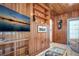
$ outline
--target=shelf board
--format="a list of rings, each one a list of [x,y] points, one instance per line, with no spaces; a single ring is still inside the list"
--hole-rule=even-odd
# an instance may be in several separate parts
[[[20,49],[24,48],[24,49],[28,47],[24,47],[16,49],[16,51],[20,50]]]
[[[23,48],[26,47],[27,49],[27,45],[23,45],[25,46],[18,47],[17,49]]]
[[[23,54],[19,54],[16,56],[26,56],[28,54],[25,53],[21,53]],[[24,54],[26,55],[23,55]]]
[[[40,4],[38,3],[37,5],[43,8],[47,11],[50,9],[43,4],[41,2]]]
[[[28,39],[24,38],[26,39],[22,39],[18,40],[20,39],[16,40],[16,42],[21,41],[30,40]],[[28,38],[28,37],[27,36],[27,38]]]
[[[45,16],[49,16],[47,14],[39,10],[34,7],[34,11],[37,11],[45,15]]]
[[[47,19],[46,18],[35,15],[35,17],[42,18],[40,19],[49,20]]]
[[[5,56],[11,53],[15,52],[16,51],[13,51],[9,52],[3,55],[4,56]]]
[[[10,40],[6,41],[0,41],[0,45],[4,44],[13,43],[21,41],[30,40],[28,39],[19,39],[21,40],[15,39],[17,40],[8,41]]]

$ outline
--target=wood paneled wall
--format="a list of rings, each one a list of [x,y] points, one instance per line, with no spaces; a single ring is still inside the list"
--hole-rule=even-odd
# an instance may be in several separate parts
[[[31,29],[30,32],[26,32],[29,33],[29,37],[30,39],[29,39],[29,46],[28,46],[29,48],[28,48],[29,50],[28,50],[28,55],[35,55],[46,49],[49,47],[49,41],[50,39],[49,39],[49,32],[46,32],[46,33],[39,33],[37,32],[38,29],[37,28],[38,26],[46,26],[49,29],[50,12],[49,12],[49,8],[43,4],[40,4],[41,6],[37,6],[37,4],[36,5],[37,6],[36,8],[39,9],[40,12],[36,14],[38,14],[38,16],[36,15],[37,17],[35,17],[36,18],[36,21],[34,21],[33,16],[34,15],[34,4],[27,4],[27,3],[24,3],[22,4],[22,3],[3,3],[2,5],[6,6],[7,7],[20,13],[26,15],[30,16],[30,28]],[[47,12],[44,9],[48,10]],[[40,13],[42,13],[40,14]],[[40,16],[38,17],[38,16]],[[35,11],[36,12],[36,11]],[[26,36],[27,36],[27,35]],[[26,38],[27,39],[27,38]]]
[[[31,10],[30,7],[31,9],[30,4],[26,3],[28,4],[24,3],[2,3],[4,4],[0,4],[7,7],[17,12],[30,17],[30,13],[31,15],[30,10]],[[16,39],[22,40],[23,38],[27,40],[28,40],[28,46],[24,46],[27,47],[29,47],[29,43],[31,35],[29,34],[32,32],[16,32],[16,35],[15,33],[13,37],[11,34],[7,36],[6,34],[5,38],[8,39],[6,38],[12,39]],[[29,55],[29,49],[30,48],[25,49],[28,50],[27,52],[28,52],[27,54]],[[20,42],[20,43],[21,44],[23,41]],[[19,54],[20,50],[19,52],[16,52]],[[31,19],[30,20],[32,23]],[[22,50],[21,52],[23,53]],[[15,55],[17,55],[16,53]],[[18,37],[19,38],[17,38],[17,37]],[[26,41],[26,43],[27,43],[27,42]],[[21,55],[19,55],[19,56],[20,56]]]
[[[30,14],[32,14],[30,13],[30,9],[31,7],[30,7],[30,3],[27,3],[27,4],[26,3],[1,3],[0,5],[6,6],[5,7],[9,8],[17,12],[30,17]],[[27,34],[30,34],[30,32],[26,32],[25,34],[27,33]],[[28,36],[28,35],[25,35]],[[30,35],[29,35],[30,36]]]
[[[57,43],[61,43],[66,44],[67,42],[67,20],[68,18],[72,18],[79,17],[79,11],[73,11],[68,13],[67,13],[55,16],[54,20],[53,21],[54,25],[53,23],[53,41]],[[59,31],[57,27],[58,25],[58,20],[59,20],[62,19],[62,29],[60,30]]]
[[[44,8],[44,6],[47,7],[47,6],[45,6],[44,4],[40,4],[41,6],[39,6],[38,4],[31,4],[31,20],[33,21],[31,22],[31,38],[29,42],[29,55],[36,55],[42,51],[48,48],[49,48],[49,41],[51,40],[49,39],[49,32],[48,31],[43,33],[42,32],[38,32],[38,26],[46,26],[49,29],[49,19],[51,18],[49,17],[50,15],[49,14],[50,12],[49,12],[49,9],[47,9],[48,10],[48,12],[45,12],[45,10],[46,8]],[[33,17],[33,15],[37,15],[35,16],[35,21]],[[37,9],[40,11],[37,11]],[[47,16],[45,16],[47,14]],[[36,9],[36,8],[38,8]],[[48,13],[48,14],[47,14]],[[38,17],[37,17],[38,16]]]
[[[1,5],[5,6],[11,9],[20,13],[24,15],[30,16],[30,4],[29,3],[25,4],[27,3],[2,3]]]

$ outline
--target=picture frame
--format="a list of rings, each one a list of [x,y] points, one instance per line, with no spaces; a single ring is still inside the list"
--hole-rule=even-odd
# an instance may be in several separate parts
[[[47,32],[47,27],[45,26],[38,26],[38,32]]]

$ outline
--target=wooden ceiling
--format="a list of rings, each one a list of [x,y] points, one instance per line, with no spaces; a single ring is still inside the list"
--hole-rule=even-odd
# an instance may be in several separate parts
[[[69,12],[79,10],[79,4],[76,3],[75,5],[75,3],[71,4],[65,3],[53,3],[49,4],[51,11],[53,15],[59,15],[60,14]]]

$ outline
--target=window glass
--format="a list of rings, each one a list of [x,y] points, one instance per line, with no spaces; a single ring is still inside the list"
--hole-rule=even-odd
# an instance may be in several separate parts
[[[69,39],[79,39],[79,20],[72,20],[74,21],[70,21],[69,24]]]

